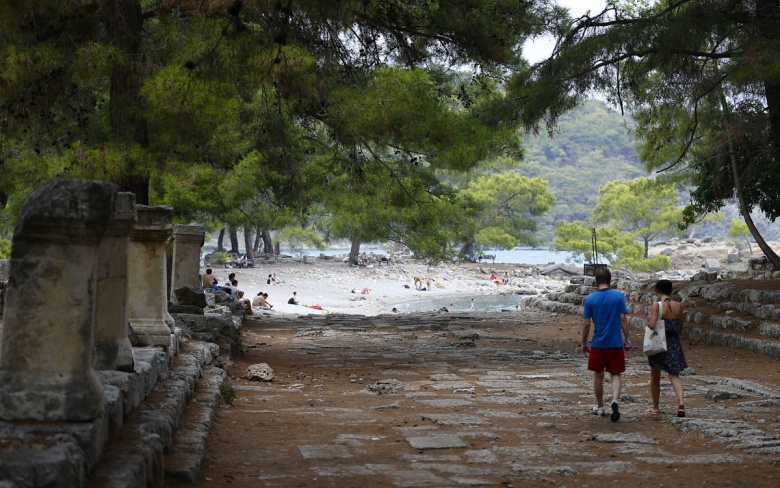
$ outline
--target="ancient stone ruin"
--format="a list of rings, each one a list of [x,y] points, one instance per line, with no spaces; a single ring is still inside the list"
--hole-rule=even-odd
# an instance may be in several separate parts
[[[78,487],[93,483],[100,486],[122,480],[122,486],[161,486],[167,471],[193,481],[201,461],[172,448],[174,431],[181,426],[183,409],[195,396],[205,413],[199,417],[209,419],[219,404],[219,386],[225,379],[224,371],[210,364],[221,352],[217,344],[186,339],[193,331],[181,332],[195,314],[203,336],[220,339],[225,347],[237,347],[242,318],[232,314],[243,310],[230,303],[218,304],[213,292],[200,289],[199,259],[205,233],[201,226],[173,226],[173,208],[136,205],[135,194],[118,191],[116,185],[100,181],[60,180],[32,193],[23,206],[14,234],[10,262],[0,263],[4,304],[0,335],[0,486],[27,487],[37,486]],[[169,313],[175,303],[188,302],[186,310]],[[172,241],[172,270],[168,270],[167,250]],[[200,421],[193,429],[209,429],[209,421]],[[206,386],[196,393],[196,382]],[[209,327],[221,329],[209,334]]]

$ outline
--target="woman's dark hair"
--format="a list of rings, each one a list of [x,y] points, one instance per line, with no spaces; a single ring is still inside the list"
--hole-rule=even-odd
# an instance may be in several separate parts
[[[672,293],[673,288],[672,281],[663,279],[658,281],[655,286],[655,291],[668,295]]]

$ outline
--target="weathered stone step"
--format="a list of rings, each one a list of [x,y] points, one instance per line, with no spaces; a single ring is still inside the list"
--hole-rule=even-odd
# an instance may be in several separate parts
[[[710,345],[714,345],[739,348],[766,355],[774,359],[780,360],[780,341],[769,339],[760,339],[745,337],[737,334],[713,331],[709,331],[698,327],[685,327],[684,332],[689,339],[696,341],[700,341]]]
[[[174,436],[172,445],[165,456],[165,476],[179,479],[195,484],[205,455],[206,447],[213,419],[221,403],[220,386],[225,380],[227,376],[225,370],[212,366],[205,366],[203,370],[203,376],[198,383],[193,399],[187,406],[180,426]]]
[[[211,363],[220,349],[214,344],[192,341],[188,341],[183,344],[166,377],[158,381],[145,401],[127,417],[117,435],[109,440],[95,468],[88,474],[84,483],[76,486],[108,488],[140,488],[148,486],[164,486],[164,451],[172,445],[174,433],[180,424],[185,407],[192,397],[196,385],[201,377],[202,366]]]
[[[780,320],[780,308],[773,306],[775,305],[750,302],[723,302],[717,305],[719,309],[726,311],[732,310],[748,314],[760,319]]]
[[[719,329],[732,330],[740,332],[746,332],[752,329],[756,328],[755,324],[750,320],[737,317],[730,317],[726,315],[714,315],[709,317],[708,324]]]

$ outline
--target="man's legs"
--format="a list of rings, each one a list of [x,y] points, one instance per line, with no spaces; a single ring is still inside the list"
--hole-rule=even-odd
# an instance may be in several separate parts
[[[611,420],[615,422],[620,419],[620,415],[618,407],[618,402],[620,398],[621,393],[621,389],[622,383],[620,374],[611,374],[611,380],[613,399],[611,403]]]
[[[620,374],[611,374],[611,382],[613,398],[614,401],[618,401],[620,398],[622,385],[621,376]]]
[[[594,371],[594,391],[596,398],[598,407],[603,409],[603,391],[604,371]]]

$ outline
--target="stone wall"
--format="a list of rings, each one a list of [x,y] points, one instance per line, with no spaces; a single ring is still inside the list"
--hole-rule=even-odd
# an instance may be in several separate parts
[[[193,483],[201,463],[210,420],[220,401],[219,388],[227,374],[217,366],[220,354],[237,348],[243,309],[231,300],[200,289],[198,257],[205,232],[195,225],[177,229],[180,240],[174,244],[175,273],[169,273],[166,245],[175,235],[171,208],[136,206],[134,194],[118,192],[114,184],[84,180],[59,180],[33,193],[24,204],[13,238],[10,260],[0,261],[0,298],[4,315],[0,328],[0,487],[162,486],[165,476],[177,476]],[[175,276],[177,290],[191,289],[177,313],[169,314],[169,276]],[[196,440],[203,446],[189,450],[176,445],[177,431],[184,429],[199,433],[181,437]],[[200,341],[182,331],[192,316],[197,317]],[[186,409],[201,410],[192,426],[184,422]]]
[[[766,290],[767,286],[752,288],[748,285],[739,287],[732,281],[703,272],[693,277],[690,282],[681,284],[674,298],[681,301],[685,308],[686,324],[683,334],[691,341],[740,348],[763,354],[774,359],[780,359],[780,273],[769,268],[762,260],[751,260],[749,271],[736,276],[742,284],[749,278],[764,285],[768,279],[779,284],[772,290]],[[523,305],[550,312],[582,315],[585,297],[596,289],[594,277],[577,276],[572,278],[562,292],[527,299]],[[656,295],[653,290],[655,281],[643,281],[620,279],[613,281],[613,287],[625,293],[629,313],[628,318],[630,327],[637,330],[644,330]]]

